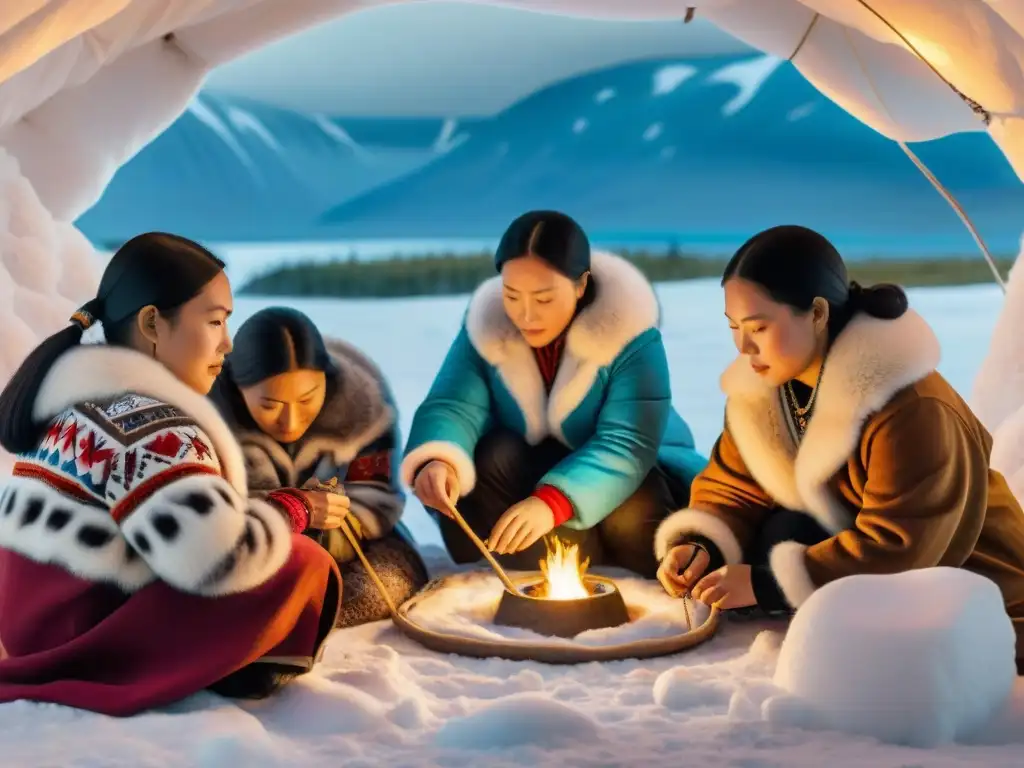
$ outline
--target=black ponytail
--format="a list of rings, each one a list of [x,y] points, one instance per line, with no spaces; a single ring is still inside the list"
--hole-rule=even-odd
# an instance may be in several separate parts
[[[48,337],[28,355],[0,393],[0,446],[11,453],[17,454],[36,449],[47,425],[36,420],[33,414],[36,398],[47,375],[60,358],[81,343],[84,334],[98,323],[102,324],[107,344],[128,347],[133,319],[146,306],[154,305],[163,316],[171,317],[184,304],[196,296],[224,267],[224,263],[200,245],[180,236],[155,232],[136,236],[121,246],[105,268],[96,296],[73,314],[67,327]]]
[[[810,310],[816,298],[822,298],[829,303],[829,339],[834,339],[858,312],[881,319],[898,319],[909,309],[907,296],[901,287],[887,283],[864,287],[849,279],[845,262],[831,242],[819,233],[804,227],[786,225],[768,229],[750,238],[732,257],[723,273],[722,284],[735,277],[758,285],[775,301],[802,313]]]
[[[46,339],[33,350],[22,363],[0,394],[0,446],[12,453],[22,453],[38,446],[39,429],[32,417],[32,408],[44,375],[39,372],[48,372],[60,357],[79,344],[84,330],[77,324],[73,323]]]
[[[849,303],[854,312],[858,311],[879,319],[896,319],[902,316],[910,308],[907,296],[903,289],[897,285],[888,283],[881,283],[863,287],[853,280],[849,288]]]

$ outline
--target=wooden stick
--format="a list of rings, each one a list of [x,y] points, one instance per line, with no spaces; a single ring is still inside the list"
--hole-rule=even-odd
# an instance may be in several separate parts
[[[507,575],[485,544],[475,533],[458,511],[453,505],[449,505],[448,510],[451,516],[460,526],[465,533],[477,547],[492,567],[503,584],[506,590],[514,594],[520,594],[520,591]]]
[[[342,520],[339,527],[357,555],[362,563],[367,573],[373,581],[381,595],[393,617],[397,614],[397,607],[379,576],[369,562],[360,545],[357,538],[352,531],[347,520]]]

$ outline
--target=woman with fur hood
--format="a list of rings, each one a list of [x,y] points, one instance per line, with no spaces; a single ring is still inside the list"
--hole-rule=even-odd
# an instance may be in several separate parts
[[[248,496],[242,453],[227,426],[206,397],[231,346],[226,327],[233,297],[221,262],[196,243],[172,235],[149,233],[130,240],[117,251],[103,273],[97,296],[72,316],[70,326],[45,340],[29,355],[0,395],[0,444],[17,458],[0,506],[0,703],[21,699],[62,704],[120,717],[168,704],[207,688],[230,696],[261,697],[312,667],[337,616],[341,587],[337,566],[318,546],[292,533],[279,512],[265,502]]]
[[[650,283],[632,264],[613,255],[592,252],[584,231],[569,217],[556,211],[527,212],[511,224],[498,246],[494,262],[499,276],[484,283],[473,295],[462,327],[413,422],[401,475],[438,521],[447,549],[457,563],[479,560],[480,553],[450,515],[455,505],[466,521],[508,567],[534,569],[545,554],[543,537],[554,530],[562,541],[576,544],[591,563],[617,565],[653,578],[657,565],[652,552],[655,527],[670,511],[687,502],[691,480],[707,462],[696,452],[689,428],[672,407],[668,366],[659,328],[661,311]]]
[[[322,503],[325,497],[344,506],[353,531],[362,538],[364,552],[397,605],[405,601],[428,581],[425,566],[400,521],[406,499],[393,474],[394,453],[399,443],[396,406],[382,374],[371,361],[351,345],[335,339],[325,340],[308,316],[292,308],[270,307],[253,314],[236,332],[233,349],[210,395],[242,445],[251,494],[264,496],[285,511],[294,531],[305,534],[322,545],[340,566],[345,586],[339,628],[387,618],[389,609],[329,510]],[[334,492],[313,490],[335,482]]]
[[[1018,635],[1018,666],[1024,655],[1024,515],[1002,476],[990,467],[991,437],[962,399],[937,371],[940,347],[930,327],[908,307],[904,291],[890,284],[863,288],[849,281],[841,255],[822,235],[801,227],[783,226],[757,234],[734,255],[724,274],[725,310],[740,356],[721,377],[727,397],[725,429],[714,447],[708,467],[695,479],[689,505],[664,521],[658,531],[659,578],[672,595],[691,590],[695,599],[729,608],[790,614],[823,585],[852,574],[889,573],[938,566],[962,567],[991,579],[1001,590]]]

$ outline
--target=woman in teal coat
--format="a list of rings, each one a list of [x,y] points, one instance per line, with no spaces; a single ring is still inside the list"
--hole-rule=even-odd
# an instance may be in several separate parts
[[[485,282],[473,295],[463,325],[414,420],[401,469],[402,479],[437,519],[447,549],[456,562],[473,562],[481,555],[449,515],[455,505],[472,528],[509,568],[535,569],[545,553],[542,537],[554,530],[563,541],[576,543],[593,564],[617,565],[651,577],[656,573],[653,540],[659,521],[688,502],[690,481],[707,463],[696,451],[690,430],[671,405],[669,370],[659,328],[660,310],[652,286],[633,265],[614,255],[591,252],[587,236],[575,221],[560,212],[529,212],[513,222],[499,244],[495,259],[500,276]]]

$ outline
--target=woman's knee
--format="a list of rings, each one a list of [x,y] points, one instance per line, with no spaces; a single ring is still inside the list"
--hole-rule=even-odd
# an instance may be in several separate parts
[[[499,428],[487,432],[479,441],[475,450],[474,457],[478,480],[498,478],[511,478],[517,476],[529,458],[529,446],[521,436],[510,430]]]
[[[673,502],[671,493],[663,477],[658,472],[651,472],[641,485],[600,524],[603,531],[616,534],[625,539],[641,536],[647,536],[647,532],[653,532],[664,518],[673,511]]]
[[[600,536],[611,563],[620,565],[643,575],[652,576],[658,567],[654,555],[654,539],[657,526],[672,510],[672,498],[664,479],[658,473],[652,472],[634,493],[599,524]]]
[[[418,551],[398,536],[393,534],[367,543],[364,548],[365,555],[380,583],[376,582],[359,560],[341,566],[341,573],[347,586],[345,596],[337,622],[337,627],[348,627],[387,618],[390,614],[389,602],[379,593],[380,584],[385,588],[392,603],[400,606],[428,582],[426,567]]]

